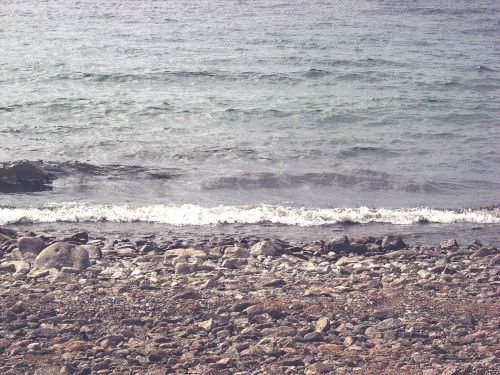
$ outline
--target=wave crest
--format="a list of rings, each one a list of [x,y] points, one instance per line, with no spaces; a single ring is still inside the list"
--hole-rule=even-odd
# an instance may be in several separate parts
[[[103,205],[72,203],[60,203],[37,208],[0,208],[0,224],[71,222],[95,222],[99,221],[118,222],[145,222],[166,224],[180,226],[192,225],[241,224],[250,224],[269,223],[300,226],[317,226],[341,223],[363,224],[372,223],[382,223],[400,225],[406,225],[420,223],[439,223],[443,224],[462,223],[495,224],[500,222],[500,208],[493,208],[454,210],[445,210],[426,208],[404,208],[394,209],[361,207],[355,208],[337,208],[329,209],[297,208],[285,206],[271,205],[224,206],[206,207],[191,204],[177,205],[153,205],[138,207],[111,205]]]

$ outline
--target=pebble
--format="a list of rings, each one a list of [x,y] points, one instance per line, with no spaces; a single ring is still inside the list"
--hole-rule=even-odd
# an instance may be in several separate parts
[[[349,373],[494,373],[498,365],[496,346],[500,339],[495,323],[498,319],[497,287],[500,258],[498,248],[485,246],[478,241],[464,248],[451,239],[434,247],[410,246],[397,236],[348,238],[342,234],[332,240],[298,244],[274,239],[215,237],[200,240],[178,239],[169,241],[93,239],[83,232],[79,232],[41,250],[39,256],[52,246],[52,255],[45,262],[46,270],[35,260],[35,269],[28,261],[12,259],[9,253],[0,253],[0,373],[130,374],[198,373],[211,374],[301,373],[310,374]],[[65,249],[85,253],[82,267],[75,265],[75,257]],[[18,245],[17,234],[12,234],[13,246]],[[70,257],[56,256],[55,248]]]

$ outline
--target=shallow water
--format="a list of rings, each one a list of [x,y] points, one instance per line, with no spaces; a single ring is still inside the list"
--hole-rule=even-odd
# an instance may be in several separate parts
[[[38,209],[50,209],[55,204],[78,203],[93,207],[130,205],[134,210],[157,205],[173,208],[192,203],[209,210],[221,205],[230,210],[267,205],[293,210],[356,209],[366,206],[375,210],[427,207],[457,214],[471,208],[477,215],[460,223],[476,225],[484,207],[489,207],[488,238],[498,232],[500,179],[498,144],[500,64],[495,48],[500,8],[497,1],[437,1],[409,2],[337,1],[202,1],[110,2],[90,0],[71,4],[63,1],[3,1],[0,16],[0,139],[0,162],[33,160],[56,177],[50,190],[19,194],[0,194],[1,223],[9,223],[15,208],[33,209],[17,222],[29,222]],[[436,232],[455,233],[459,222],[436,220]],[[173,224],[179,215],[165,214],[158,220],[138,220]],[[199,215],[192,212],[183,224],[200,224]],[[403,225],[407,210],[396,219],[378,222]],[[224,222],[223,215],[204,225]]]

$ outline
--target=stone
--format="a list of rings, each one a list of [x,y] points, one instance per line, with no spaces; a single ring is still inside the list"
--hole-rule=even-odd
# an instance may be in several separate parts
[[[264,240],[259,242],[252,246],[251,251],[250,249],[250,254],[255,257],[260,255],[269,256],[275,256],[279,254],[280,248],[272,241],[268,240]]]
[[[41,345],[39,343],[35,342],[36,343],[31,343],[27,345],[27,349],[31,351],[37,351],[41,349]]]
[[[57,242],[44,249],[43,251],[39,253],[35,260],[35,268],[40,269],[47,269],[54,268],[59,270],[63,267],[72,267],[82,271],[91,265],[88,252],[84,248],[63,242]]]
[[[310,342],[319,341],[323,340],[324,338],[323,334],[317,331],[313,331],[315,332],[311,332],[304,335],[304,341]]]
[[[100,247],[94,244],[87,244],[85,245],[79,245],[78,247],[82,249],[84,249],[88,252],[90,260],[94,261],[97,260],[102,259],[102,251]]]
[[[324,333],[330,326],[330,321],[328,317],[323,317],[316,321],[315,324],[315,329],[317,332]]]
[[[286,283],[283,279],[279,278],[263,278],[259,283],[260,286],[263,287],[280,287],[286,284]]]
[[[31,266],[29,262],[24,260],[18,260],[14,261],[10,261],[4,262],[0,265],[0,272],[14,272],[17,274],[26,274],[30,272]]]
[[[223,258],[249,258],[250,256],[250,251],[247,249],[243,247],[238,245],[234,245],[234,246],[227,247],[224,252]]]
[[[384,251],[392,251],[404,249],[407,247],[406,243],[404,242],[400,236],[398,236],[388,235],[383,238],[382,243],[381,245]]]
[[[184,248],[180,249],[177,249],[167,250],[164,255],[164,259],[167,260],[178,257],[188,257],[186,258],[192,257],[204,259],[208,256],[207,255],[204,251],[195,249],[193,248],[189,248],[185,249]]]
[[[350,253],[359,254],[357,255],[365,254],[367,251],[367,246],[363,244],[353,243],[351,243],[348,248],[348,250]]]
[[[82,231],[78,232],[69,237],[63,239],[63,241],[68,242],[79,244],[85,244],[87,243],[89,239],[89,235],[87,231]]]
[[[215,324],[213,320],[214,319],[211,319],[201,322],[198,323],[198,326],[208,332],[209,332],[214,328]]]
[[[245,258],[227,258],[229,259],[225,259],[222,264],[222,267],[230,269],[237,269],[247,264],[248,262],[249,261]]]
[[[442,250],[452,250],[458,248],[459,246],[458,241],[457,243],[456,239],[451,239],[443,241],[439,244],[439,248]]]
[[[18,248],[20,253],[23,259],[33,261],[38,254],[45,248],[46,244],[42,238],[38,237],[20,237],[18,240]]]
[[[17,232],[9,228],[2,226],[0,226],[0,234],[2,235],[13,239],[18,237],[18,236]]]
[[[184,263],[178,262],[180,263],[176,263],[174,269],[175,274],[187,274],[195,272],[197,268],[197,266],[196,264]]]
[[[331,240],[327,243],[327,247],[328,251],[339,252],[346,251],[350,248],[350,243],[348,237],[344,235],[339,235]]]

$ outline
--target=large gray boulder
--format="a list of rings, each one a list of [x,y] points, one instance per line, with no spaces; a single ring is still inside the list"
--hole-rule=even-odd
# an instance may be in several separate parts
[[[71,267],[81,271],[90,266],[90,261],[88,252],[85,248],[64,242],[57,242],[47,247],[36,257],[34,265],[36,269],[49,269],[54,268],[59,270],[63,267]]]

